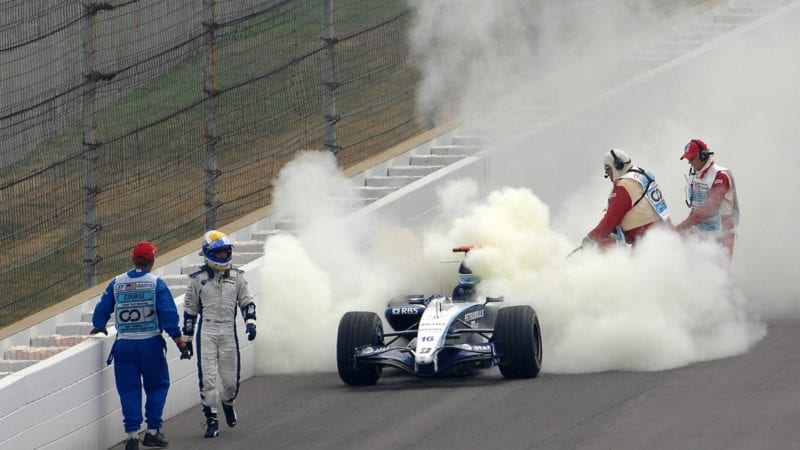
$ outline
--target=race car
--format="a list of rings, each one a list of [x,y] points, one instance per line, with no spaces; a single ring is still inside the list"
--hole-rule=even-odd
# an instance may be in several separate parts
[[[539,374],[542,361],[541,331],[538,318],[533,308],[527,305],[505,305],[503,297],[476,297],[476,284],[481,280],[461,261],[459,268],[459,282],[454,288],[451,296],[436,294],[428,296],[412,295],[390,301],[385,311],[385,319],[394,331],[384,332],[382,320],[377,313],[364,311],[348,311],[339,322],[337,341],[337,365],[339,376],[344,383],[355,386],[374,385],[381,378],[383,366],[394,367],[417,377],[433,377],[468,373],[497,366],[504,378],[532,378]],[[453,252],[468,253],[472,246],[453,247]]]

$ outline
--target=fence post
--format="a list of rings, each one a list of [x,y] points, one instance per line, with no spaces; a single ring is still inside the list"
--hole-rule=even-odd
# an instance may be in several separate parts
[[[82,42],[84,57],[84,79],[82,95],[83,175],[83,200],[84,206],[83,229],[83,250],[82,254],[83,270],[83,287],[87,288],[97,284],[98,243],[97,234],[100,228],[97,222],[97,199],[99,192],[96,180],[96,171],[97,151],[100,144],[97,139],[97,121],[96,86],[98,79],[96,68],[95,35],[96,16],[98,9],[91,5],[85,5],[85,10],[82,33]]]
[[[324,0],[323,2],[321,38],[324,44],[322,67],[323,101],[323,141],[324,149],[335,154],[341,149],[337,144],[336,128],[336,124],[340,119],[336,112],[336,101],[335,92],[338,87],[338,83],[335,80],[334,47],[337,41],[335,34],[333,13],[334,5],[334,0]]]
[[[205,95],[205,113],[203,127],[203,134],[206,151],[204,162],[205,184],[205,197],[204,201],[205,213],[205,225],[207,230],[217,228],[218,219],[217,210],[221,203],[218,196],[216,179],[221,175],[221,171],[217,168],[216,155],[216,145],[219,139],[216,134],[214,117],[216,101],[216,97],[219,93],[216,82],[217,71],[216,66],[216,30],[218,26],[216,19],[216,0],[203,0],[204,10],[206,14],[206,19],[203,23],[204,30],[205,58],[203,69],[203,78],[204,82],[203,91]]]

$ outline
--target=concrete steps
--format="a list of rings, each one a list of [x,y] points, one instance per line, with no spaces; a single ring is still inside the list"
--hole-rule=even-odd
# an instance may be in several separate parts
[[[442,168],[444,168],[444,165],[408,165],[406,166],[397,166],[388,168],[386,172],[387,176],[392,177],[407,177],[418,176],[423,177],[429,175]]]
[[[8,348],[4,353],[4,357],[0,362],[0,373],[7,375],[23,369],[32,365],[41,360],[42,359],[26,359],[24,354],[16,346]]]
[[[4,352],[4,359],[6,360],[29,361],[46,359],[70,347],[70,346],[51,346],[47,347],[39,346],[12,346]]]
[[[81,314],[81,319],[80,323],[83,324],[92,324],[93,310],[88,310],[90,311],[86,311]],[[113,315],[112,315],[109,320],[107,324],[108,327],[113,326],[115,322],[115,319]],[[98,300],[99,302],[99,297]]]
[[[34,336],[30,338],[28,345],[14,345],[4,349],[3,358],[0,362],[0,378],[32,365],[39,361],[46,359],[90,338],[89,333],[93,327],[91,322],[92,311],[81,314],[81,321],[64,323],[57,325],[54,334]],[[113,316],[108,325],[113,326]]]
[[[405,154],[395,158],[370,170],[360,179],[361,185],[356,186],[357,196],[362,199],[361,208],[393,192],[417,181],[439,170],[464,158],[478,153],[492,140],[487,133],[466,133],[452,132],[434,139],[431,143],[419,147],[412,154]]]
[[[385,176],[379,175],[377,176],[372,176],[367,178],[365,187],[382,188],[400,188],[423,178],[424,177],[419,175],[413,176]]]

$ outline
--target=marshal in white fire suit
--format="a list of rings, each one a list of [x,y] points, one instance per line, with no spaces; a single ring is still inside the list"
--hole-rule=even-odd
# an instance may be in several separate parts
[[[196,352],[198,364],[198,374],[201,400],[204,410],[209,409],[215,411],[220,401],[226,405],[232,405],[238,394],[240,375],[240,360],[237,330],[237,310],[241,310],[245,322],[254,323],[256,307],[243,271],[233,268],[223,271],[216,271],[204,265],[200,270],[189,275],[189,284],[185,294],[183,335],[196,336]]]

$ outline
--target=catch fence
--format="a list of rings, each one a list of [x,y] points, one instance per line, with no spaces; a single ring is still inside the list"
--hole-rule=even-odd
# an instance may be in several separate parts
[[[0,236],[3,252],[0,279],[0,327],[20,319],[127,269],[131,244],[142,239],[154,240],[163,252],[269,204],[275,175],[297,152],[314,148],[335,152],[341,167],[351,166],[433,126],[415,103],[418,74],[407,41],[414,13],[406,0],[203,0],[181,1],[137,0],[0,0]]]

